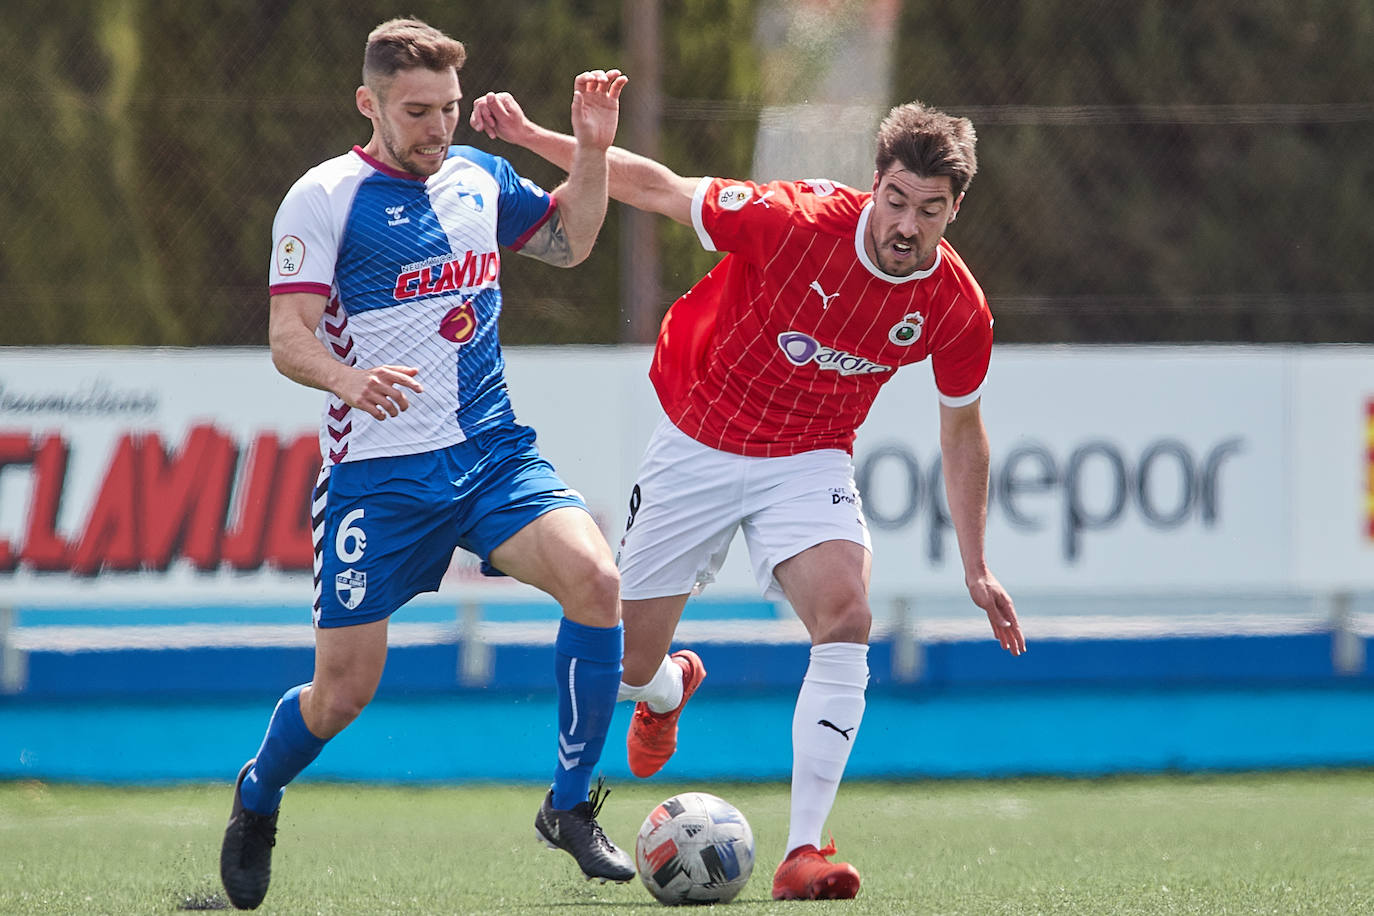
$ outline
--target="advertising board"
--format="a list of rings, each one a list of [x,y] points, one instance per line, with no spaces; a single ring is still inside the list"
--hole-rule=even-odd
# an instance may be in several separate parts
[[[1374,588],[1371,447],[1374,437],[1374,348],[1072,347],[999,347],[981,404],[992,444],[987,553],[992,569],[1014,591],[1102,594],[1354,589]],[[0,588],[11,602],[299,602],[309,595],[313,551],[306,504],[318,470],[317,422],[324,396],[278,376],[266,351],[92,350],[0,350]],[[619,539],[641,448],[661,416],[646,377],[647,348],[510,349],[508,377],[518,416],[538,431],[540,447],[572,486],[583,493],[613,548]],[[921,364],[904,369],[883,390],[856,442],[854,470],[874,538],[874,595],[962,595],[962,570],[941,479],[937,402],[928,366]],[[471,558],[457,557],[443,593],[533,595],[506,580],[483,580]],[[758,594],[740,542],[712,588],[716,596]]]

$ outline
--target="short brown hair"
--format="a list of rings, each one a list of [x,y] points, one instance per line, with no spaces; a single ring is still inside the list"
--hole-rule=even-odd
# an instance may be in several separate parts
[[[465,60],[466,52],[463,44],[421,21],[413,19],[392,19],[379,25],[369,34],[364,54],[363,83],[372,87],[377,80],[389,79],[401,70],[422,68],[437,71],[449,69],[460,70]]]
[[[971,121],[966,118],[956,118],[918,102],[911,102],[893,108],[878,128],[876,163],[878,173],[883,175],[895,160],[915,174],[926,178],[948,176],[956,199],[965,191],[977,170],[975,147],[976,135]]]

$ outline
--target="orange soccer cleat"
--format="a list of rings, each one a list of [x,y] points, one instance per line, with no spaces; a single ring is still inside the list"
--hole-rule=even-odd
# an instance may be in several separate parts
[[[677,723],[682,710],[706,676],[704,665],[695,652],[685,649],[672,653],[671,657],[683,670],[682,699],[676,709],[663,713],[653,713],[645,702],[637,702],[627,736],[627,754],[630,768],[635,777],[646,778],[658,772],[675,752],[677,743]]]
[[[827,861],[829,857],[835,855],[836,851],[833,840],[821,850],[810,844],[793,849],[775,871],[772,894],[773,899],[852,899],[857,895],[860,885],[859,872],[849,863]]]

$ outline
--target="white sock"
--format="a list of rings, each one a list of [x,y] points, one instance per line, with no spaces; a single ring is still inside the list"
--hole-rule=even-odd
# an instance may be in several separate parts
[[[821,833],[831,809],[865,709],[864,693],[868,680],[867,645],[851,643],[829,643],[812,646],[809,666],[797,699],[792,728],[794,760],[791,787],[791,805],[789,834],[784,854],[808,844],[821,848]]]
[[[616,702],[631,700],[645,702],[653,713],[664,713],[677,708],[682,703],[683,689],[683,668],[669,656],[665,655],[657,671],[647,684],[636,687],[621,681]]]

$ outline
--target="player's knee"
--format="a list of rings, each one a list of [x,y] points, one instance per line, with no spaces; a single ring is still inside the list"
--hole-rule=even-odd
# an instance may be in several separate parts
[[[371,700],[374,691],[359,687],[348,685],[339,688],[325,691],[315,690],[311,705],[313,714],[307,725],[317,737],[328,739],[339,733],[356,719]]]
[[[818,616],[816,632],[812,634],[814,643],[839,642],[867,643],[872,625],[872,612],[867,600],[863,595],[853,595],[833,603]]]
[[[613,564],[597,562],[590,564],[579,573],[571,578],[566,588],[567,597],[564,603],[565,614],[576,621],[590,626],[607,627],[614,626],[619,620],[619,572]]]
[[[620,579],[618,570],[613,564],[604,564],[598,566],[587,582],[588,598],[591,606],[597,609],[597,614],[602,626],[614,626],[619,620],[619,599]]]

